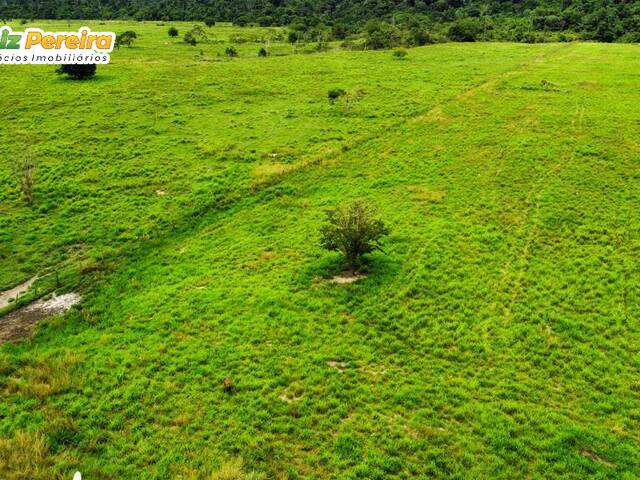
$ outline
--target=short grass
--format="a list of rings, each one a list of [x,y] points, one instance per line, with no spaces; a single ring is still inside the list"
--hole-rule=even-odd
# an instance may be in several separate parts
[[[410,50],[407,59],[395,60],[390,52],[294,53],[289,45],[277,44],[281,56],[257,58],[260,42],[239,43],[239,59],[220,57],[232,35],[266,35],[271,31],[214,27],[211,36],[223,40],[193,48],[166,37],[167,24],[89,23],[94,29],[137,30],[140,39],[134,48],[117,50],[95,80],[80,84],[55,77],[52,67],[1,67],[5,83],[0,95],[4,127],[0,130],[0,285],[6,288],[37,273],[61,269],[63,288],[80,288],[85,298],[81,308],[40,325],[33,340],[0,347],[0,478],[69,478],[77,468],[88,478],[265,478],[630,479],[640,477],[640,134],[639,47],[631,45],[567,44],[445,44]],[[369,258],[368,278],[347,286],[326,281],[340,269],[339,258],[318,248],[318,232],[325,208],[360,197],[375,203],[393,232],[384,251]],[[23,206],[10,172],[15,159],[27,153],[40,161],[34,208]],[[330,104],[326,91],[338,86],[350,93],[349,99]],[[235,383],[232,395],[222,391],[225,376]],[[64,23],[41,23],[64,31]]]

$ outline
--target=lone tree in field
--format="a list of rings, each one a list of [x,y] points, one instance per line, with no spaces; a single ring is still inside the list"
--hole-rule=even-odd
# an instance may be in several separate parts
[[[137,38],[136,32],[132,31],[126,31],[116,36],[115,45],[116,48],[123,46],[131,47]]]
[[[389,230],[380,219],[376,218],[376,212],[371,206],[360,200],[348,205],[339,207],[327,213],[327,222],[321,229],[321,246],[330,251],[337,251],[343,254],[350,269],[355,271],[360,263],[363,255],[378,250],[382,250],[382,239],[389,234]]]
[[[95,76],[97,68],[96,64],[71,64],[67,65],[61,65],[56,71],[58,74],[65,75],[74,80],[87,80]]]
[[[175,27],[171,27],[168,29],[168,33],[169,37],[176,37],[179,35],[179,31]]]
[[[29,206],[33,206],[33,194],[35,182],[35,174],[37,167],[37,161],[32,157],[28,155],[18,160],[15,169],[15,173],[19,186],[20,190],[25,201]]]

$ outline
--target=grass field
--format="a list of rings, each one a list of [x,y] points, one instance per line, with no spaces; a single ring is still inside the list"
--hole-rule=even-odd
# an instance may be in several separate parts
[[[135,30],[140,37],[134,47],[118,49],[90,82],[72,82],[54,75],[52,66],[2,66],[0,149],[0,291],[41,273],[60,271],[61,291],[74,290],[84,295],[80,308],[40,324],[33,339],[0,346],[0,479],[70,479],[77,469],[88,479],[220,479],[224,478],[313,479],[534,479],[639,478],[640,466],[640,49],[637,45],[569,44],[444,44],[412,49],[403,61],[386,51],[294,54],[293,47],[272,41],[270,58],[257,58],[261,41],[278,31],[220,26],[209,29],[211,43],[191,47],[166,35],[169,25],[82,22],[97,30]],[[325,209],[358,198],[374,203],[392,230],[384,252],[370,256],[367,278],[347,286],[328,280],[341,269],[338,256],[320,250],[318,240]],[[16,159],[25,154],[39,160],[34,207],[23,203],[11,172]],[[231,37],[247,37],[234,60],[222,55]],[[341,86],[350,94],[332,105],[326,91]],[[41,28],[67,31],[67,23],[39,22]],[[53,289],[52,275],[39,281],[41,293]],[[233,379],[234,393],[223,392],[223,378]],[[182,35],[191,25],[176,24]]]

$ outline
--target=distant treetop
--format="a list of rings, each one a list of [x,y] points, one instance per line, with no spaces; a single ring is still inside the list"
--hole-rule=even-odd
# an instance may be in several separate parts
[[[573,32],[581,39],[604,41],[640,41],[640,0],[577,0],[573,1],[559,0],[324,0],[263,0],[259,2],[230,0],[95,0],[91,1],[55,0],[26,1],[22,0],[0,0],[3,18],[67,19],[124,19],[169,21],[173,20],[206,21],[208,26],[217,22],[232,22],[240,26],[251,24],[264,26],[279,25],[304,25],[306,29],[333,28],[333,38],[343,38],[350,32],[361,31],[370,19],[384,20],[390,24],[421,25],[445,31],[452,25],[450,39],[460,38],[468,41],[472,38],[525,41],[536,41],[536,34],[554,32]],[[494,29],[502,31],[501,36],[491,35]]]

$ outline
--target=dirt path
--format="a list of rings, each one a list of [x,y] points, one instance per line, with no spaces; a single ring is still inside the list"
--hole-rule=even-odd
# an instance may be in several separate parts
[[[0,293],[0,309],[4,308],[10,304],[12,300],[16,299],[18,297],[29,289],[37,279],[37,277],[33,277],[25,282],[9,290]]]

